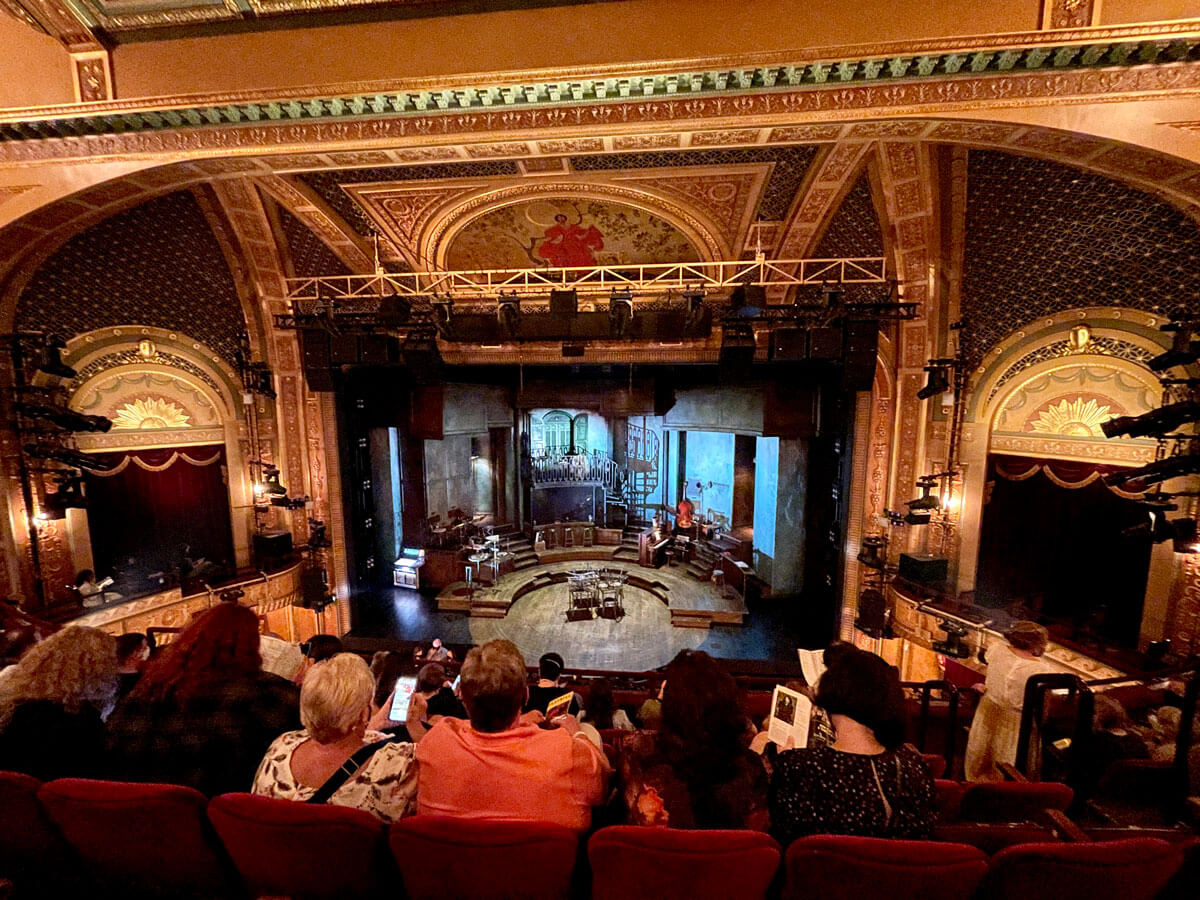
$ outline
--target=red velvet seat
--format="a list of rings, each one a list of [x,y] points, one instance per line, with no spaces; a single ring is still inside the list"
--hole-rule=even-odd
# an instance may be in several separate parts
[[[994,823],[953,822],[937,825],[934,830],[933,839],[937,841],[972,845],[990,856],[1008,847],[1021,844],[1054,842],[1058,839],[1049,828],[1029,823]]]
[[[1074,795],[1072,789],[1066,785],[1054,782],[1002,782],[970,784],[962,795],[958,816],[961,821],[978,822],[1019,822],[1033,820],[1042,810],[1049,809],[1064,811],[1070,806]]]
[[[614,826],[597,831],[588,843],[588,853],[593,874],[593,900],[690,900],[694,898],[736,898],[748,900],[764,897],[778,869],[781,855],[779,846],[770,836],[759,832],[736,830],[697,831],[629,826]]]
[[[238,891],[238,880],[205,814],[208,799],[195,789],[173,785],[128,783],[79,779],[61,779],[44,784],[38,795],[43,807],[74,850],[100,878],[133,887],[135,891],[174,896],[224,896]]]
[[[62,887],[64,881],[77,874],[77,861],[69,847],[45,813],[36,795],[43,784],[37,779],[21,773],[0,772],[0,877],[10,878],[18,886],[18,896],[37,895],[52,895],[55,887]]]
[[[441,816],[415,816],[392,824],[388,838],[393,857],[399,866],[408,900],[444,900],[461,897],[476,900],[507,900],[516,896],[526,900],[562,900],[570,895],[572,874],[580,846],[577,835],[564,827],[549,824],[472,820]]]
[[[855,900],[866,897],[878,897],[890,900],[969,900],[988,870],[987,857],[979,848],[961,844],[827,835],[817,835],[794,841],[787,850],[785,861],[786,879],[784,897],[793,900],[816,898],[823,900]]]
[[[932,777],[936,779],[942,778],[946,772],[947,767],[946,758],[939,754],[921,753],[922,757],[929,769]]]
[[[372,897],[381,894],[390,861],[386,855],[384,823],[365,811],[332,805],[318,805],[261,797],[241,792],[215,797],[208,806],[208,816],[245,882],[256,895],[284,895],[295,898]]]
[[[939,822],[945,822],[958,821],[959,813],[962,798],[967,788],[966,784],[951,780],[935,778],[935,802]]]
[[[1181,853],[1180,848],[1160,839],[1148,837],[1106,842],[1062,844],[1027,844],[1002,850],[992,858],[990,871],[980,888],[980,900],[1000,900],[1005,897],[1032,900],[1097,900],[1101,898],[1119,898],[1123,900],[1151,900],[1163,889],[1180,865]]]

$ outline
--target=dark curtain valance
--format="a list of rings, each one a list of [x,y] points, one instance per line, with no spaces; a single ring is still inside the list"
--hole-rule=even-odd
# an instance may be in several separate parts
[[[1024,481],[1040,474],[1059,487],[1070,490],[1082,489],[1110,473],[1123,470],[1127,467],[1087,462],[1005,455],[992,455],[991,468],[993,475],[1009,481]],[[1145,492],[1128,492],[1115,487],[1108,487],[1115,494],[1126,499],[1139,499]]]
[[[109,471],[89,473],[99,477],[110,477],[118,475],[131,465],[135,465],[146,471],[161,472],[178,463],[185,463],[195,466],[211,466],[223,460],[223,447],[208,445],[201,446],[154,449],[91,454],[99,458],[116,463],[116,467]]]

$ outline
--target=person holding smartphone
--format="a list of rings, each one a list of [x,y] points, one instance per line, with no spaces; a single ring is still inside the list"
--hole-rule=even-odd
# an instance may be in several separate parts
[[[362,809],[389,823],[414,812],[418,770],[412,743],[381,732],[392,716],[409,716],[416,678],[400,678],[394,697],[373,713],[374,680],[364,659],[344,652],[311,667],[301,688],[300,715],[304,729],[281,734],[272,744],[258,767],[251,790],[257,795],[310,803],[326,803]]]

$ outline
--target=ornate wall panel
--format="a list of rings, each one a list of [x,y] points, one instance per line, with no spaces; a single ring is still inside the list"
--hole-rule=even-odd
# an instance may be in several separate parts
[[[107,326],[142,324],[191,334],[230,360],[234,359],[246,324],[234,282],[219,245],[191,193],[179,192],[149,202],[102,222],[68,241],[39,269],[21,296],[16,319],[17,328],[60,333],[67,337]]]

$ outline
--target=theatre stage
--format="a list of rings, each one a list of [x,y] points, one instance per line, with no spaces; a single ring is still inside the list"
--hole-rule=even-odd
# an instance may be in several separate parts
[[[702,649],[724,658],[794,659],[798,636],[778,627],[770,615],[749,615],[743,600],[736,595],[724,596],[711,584],[691,577],[682,566],[647,568],[626,561],[575,561],[544,564],[504,575],[496,585],[476,589],[474,611],[460,581],[439,593],[436,604],[412,591],[399,588],[359,604],[365,614],[356,624],[350,636],[365,649],[390,637],[406,640],[427,640],[437,635],[447,642],[476,644],[498,638],[511,639],[531,662],[550,649],[562,653],[570,668],[603,668],[640,672],[666,664],[681,649]],[[568,592],[565,573],[595,565],[627,572],[623,618],[567,622]]]

